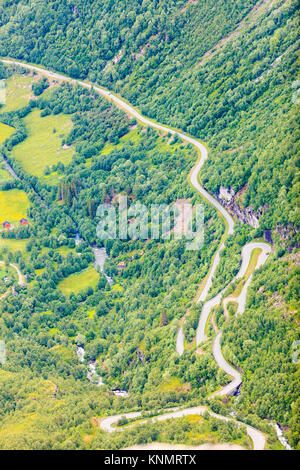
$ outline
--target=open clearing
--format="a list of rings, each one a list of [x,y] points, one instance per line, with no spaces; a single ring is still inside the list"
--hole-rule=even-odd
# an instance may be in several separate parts
[[[9,138],[12,133],[14,132],[14,128],[3,123],[0,123],[0,143],[4,142],[7,138]]]
[[[7,221],[11,223],[19,223],[21,218],[26,218],[26,213],[30,203],[27,196],[25,192],[17,189],[13,189],[6,191],[0,191],[0,223]]]
[[[0,265],[0,280],[4,278],[4,277],[8,277],[11,279],[17,279],[17,275],[15,270],[10,266],[6,266]]]
[[[20,251],[24,253],[26,250],[26,246],[29,240],[27,239],[17,240],[19,239],[6,239],[0,238],[0,250],[4,249],[2,248],[6,248],[10,251],[13,252]]]
[[[0,183],[2,183],[7,181],[12,180],[12,178],[10,174],[9,174],[5,168],[5,164],[0,162]]]
[[[21,108],[27,105],[31,96],[33,96],[32,90],[31,86],[35,79],[31,74],[27,74],[21,75],[16,74],[9,78],[5,82],[6,86],[5,93],[5,97],[6,101],[5,105],[1,108],[1,112],[7,112],[16,110]]]
[[[62,139],[68,135],[72,128],[72,123],[69,117],[63,114],[51,115],[41,118],[40,111],[36,109],[23,119],[28,131],[28,137],[22,142],[13,148],[12,156],[19,161],[25,171],[38,177],[43,177],[46,166],[50,166],[59,163],[68,164],[71,160],[74,152],[72,148],[63,149],[62,144]]]
[[[94,289],[97,285],[99,279],[99,275],[95,269],[91,266],[84,270],[79,273],[75,273],[62,280],[58,285],[58,287],[66,296],[72,293],[78,294],[82,290],[90,286]]]

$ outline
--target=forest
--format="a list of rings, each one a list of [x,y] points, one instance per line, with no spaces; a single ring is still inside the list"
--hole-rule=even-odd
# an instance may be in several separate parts
[[[0,192],[20,191],[28,197],[27,226],[17,226],[11,231],[1,231],[0,253],[9,277],[13,276],[8,264],[16,263],[26,278],[26,286],[0,280],[1,295],[13,284],[15,294],[4,297],[0,304],[0,339],[6,342],[8,360],[0,368],[0,448],[69,449],[114,449],[154,441],[200,444],[211,434],[215,442],[234,442],[249,448],[245,429],[228,428],[208,416],[144,425],[108,437],[96,423],[103,416],[137,410],[156,412],[163,408],[208,405],[217,413],[229,416],[233,411],[240,420],[261,429],[267,437],[267,448],[280,448],[270,421],[280,422],[293,448],[299,448],[299,367],[292,361],[293,345],[299,338],[299,202],[298,160],[299,106],[293,102],[293,84],[297,79],[297,27],[296,1],[275,1],[269,9],[266,2],[222,0],[203,2],[132,0],[127,2],[99,1],[0,1],[0,55],[38,64],[101,85],[123,96],[146,116],[182,130],[207,142],[210,157],[199,174],[202,185],[218,198],[221,186],[233,191],[235,207],[243,214],[248,210],[260,220],[258,228],[241,222],[229,204],[236,221],[234,234],[228,237],[214,278],[210,298],[230,282],[239,269],[241,249],[245,243],[271,233],[272,253],[269,262],[254,273],[244,315],[236,317],[230,308],[230,322],[226,323],[221,305],[213,311],[216,325],[223,328],[222,348],[225,358],[243,370],[242,396],[208,400],[208,395],[230,381],[214,360],[211,348],[215,330],[209,322],[207,342],[196,355],[195,336],[202,304],[193,302],[221,240],[226,226],[213,207],[202,199],[186,181],[198,157],[194,148],[177,138],[146,128],[94,92],[68,83],[59,83],[15,67],[0,66],[0,78],[12,83],[30,81],[29,97],[14,109],[0,108],[0,124],[13,129],[0,147],[0,159],[8,162],[20,179],[13,179],[0,166]],[[184,240],[99,240],[96,233],[98,205],[104,203],[116,206],[119,194],[126,195],[130,204],[172,203],[179,199],[204,204],[205,240],[200,252],[185,251]],[[20,149],[31,139],[31,123],[39,122],[60,145],[44,157],[41,141],[38,174],[25,170]],[[111,286],[99,268],[95,269],[95,248],[106,248],[105,273],[114,280]],[[98,387],[87,381],[88,361],[96,361],[97,372],[103,379],[104,387]],[[183,316],[186,348],[182,357],[175,352],[176,335]],[[126,402],[110,393],[116,387],[129,392]],[[85,350],[85,362],[79,362],[76,351],[81,344]],[[219,50],[217,44],[225,38]]]

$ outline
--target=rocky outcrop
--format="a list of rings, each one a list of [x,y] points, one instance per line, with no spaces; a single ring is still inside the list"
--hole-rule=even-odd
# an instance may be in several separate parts
[[[279,224],[278,223],[275,232],[277,237],[283,242],[286,247],[288,252],[291,253],[295,248],[299,249],[300,245],[297,241],[295,241],[297,238],[297,234],[299,233],[299,229],[291,224],[289,224],[286,226]]]
[[[217,198],[222,205],[224,207],[232,214],[236,216],[241,222],[249,225],[255,228],[259,228],[259,219],[263,213],[263,209],[257,212],[254,211],[251,206],[245,208],[241,208],[235,199],[236,195],[232,188],[226,188],[220,185],[219,193],[217,196]]]
[[[143,353],[142,352],[138,346],[136,349],[136,353],[140,360],[144,363],[145,359],[145,357]]]
[[[219,189],[219,193],[218,197],[223,201],[231,202],[234,197],[235,193],[232,188],[227,189],[226,187],[222,186],[221,185]]]

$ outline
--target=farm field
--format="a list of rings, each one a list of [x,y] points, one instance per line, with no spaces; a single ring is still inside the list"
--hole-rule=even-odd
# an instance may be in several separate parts
[[[69,117],[63,114],[52,115],[41,118],[39,110],[35,110],[23,119],[28,131],[28,137],[14,148],[12,152],[12,157],[19,161],[25,171],[38,177],[43,177],[45,168],[58,163],[68,164],[71,160],[73,153],[73,148],[63,149],[62,144],[62,139],[68,135],[72,127],[72,123]]]
[[[78,273],[73,274],[64,279],[58,284],[58,288],[67,296],[72,293],[77,294],[82,290],[88,287],[92,287],[93,289],[97,286],[99,275],[95,269],[91,266],[86,269]]]
[[[8,191],[0,191],[0,223],[7,221],[11,223],[18,223],[21,218],[26,218],[26,213],[30,203],[27,196],[25,192],[17,189],[13,189]]]

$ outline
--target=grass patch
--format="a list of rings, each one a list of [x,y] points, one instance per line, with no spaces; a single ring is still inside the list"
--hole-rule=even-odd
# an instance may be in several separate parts
[[[41,268],[39,269],[35,269],[35,273],[38,277],[39,276],[43,274],[44,271],[45,273],[46,268]]]
[[[176,377],[171,377],[169,380],[163,383],[159,386],[159,389],[163,391],[175,391],[181,388],[183,384],[182,380]]]
[[[74,360],[74,355],[73,351],[69,348],[65,346],[57,344],[48,350],[52,353],[58,355],[65,361],[69,362],[73,362]]]
[[[62,139],[68,135],[72,128],[72,123],[69,117],[63,114],[51,115],[41,118],[39,110],[35,110],[28,114],[24,119],[28,133],[28,137],[14,148],[12,152],[12,156],[19,161],[25,171],[40,178],[45,178],[48,183],[53,182],[53,178],[44,176],[44,171],[47,166],[56,165],[59,161],[66,165],[70,162],[74,153],[73,148],[63,149],[62,144]],[[58,180],[56,175],[55,180]]]
[[[122,148],[123,144],[127,142],[131,142],[135,144],[137,144],[141,139],[141,134],[140,136],[138,127],[131,130],[131,131],[120,138],[120,142],[116,145],[112,143],[106,143],[106,144],[102,150],[100,155],[107,155],[113,150]]]
[[[0,250],[4,249],[2,248],[7,248],[9,251],[14,252],[18,251],[25,252],[26,250],[26,246],[28,242],[28,240],[24,239],[20,240],[14,239],[6,239],[0,238]]]
[[[91,310],[87,312],[88,315],[91,320],[93,319],[95,314],[95,310]]]
[[[63,256],[66,256],[68,253],[73,252],[74,254],[75,250],[75,249],[70,248],[69,246],[64,245],[59,247],[54,250]]]
[[[77,294],[82,290],[90,286],[94,289],[96,288],[99,279],[99,275],[95,269],[91,266],[86,269],[78,273],[73,274],[64,279],[58,284],[58,288],[62,291],[64,295],[68,296],[72,293]]]
[[[7,181],[12,180],[11,176],[10,175],[6,170],[4,166],[4,164],[0,164],[0,181],[1,183]]]
[[[6,191],[0,191],[0,223],[7,221],[11,223],[19,223],[21,218],[26,218],[26,213],[30,203],[27,196],[25,192],[17,189],[13,189]]]
[[[6,87],[5,94],[6,102],[4,106],[0,110],[2,112],[8,112],[16,110],[21,108],[27,105],[30,99],[33,95],[32,90],[32,84],[35,80],[31,74],[27,74],[21,75],[16,74],[6,80]]]
[[[2,279],[5,277],[7,277],[11,279],[17,279],[17,275],[15,270],[12,267],[8,266],[0,265],[0,279]]]
[[[0,123],[0,143],[4,142],[4,141],[12,135],[15,130],[14,128],[3,123]]]

